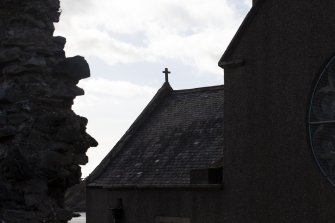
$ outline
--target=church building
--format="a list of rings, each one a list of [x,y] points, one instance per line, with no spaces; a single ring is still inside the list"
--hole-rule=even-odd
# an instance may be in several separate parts
[[[218,65],[225,70],[225,85],[198,89],[174,91],[166,82],[140,116],[111,152],[87,179],[87,222],[113,222],[132,223],[139,222],[168,223],[238,223],[253,222],[258,223],[279,222],[327,223],[335,221],[335,36],[335,2],[331,0],[255,0],[253,6],[220,60]]]
[[[149,104],[121,139],[91,175],[88,180],[87,197],[87,222],[139,222],[175,222],[190,223],[192,218],[207,219],[207,213],[212,211],[214,200],[218,205],[221,201],[222,188],[223,122],[223,103],[224,91],[223,86],[217,86],[185,90],[173,90],[167,80]],[[220,212],[212,213],[211,220],[220,217]],[[195,211],[194,205],[198,205],[204,212]]]

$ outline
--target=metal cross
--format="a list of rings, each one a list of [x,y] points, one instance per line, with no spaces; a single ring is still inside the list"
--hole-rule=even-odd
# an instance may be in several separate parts
[[[165,82],[168,82],[168,74],[172,73],[167,69],[169,68],[165,68],[165,69],[162,73],[166,74],[165,75]]]

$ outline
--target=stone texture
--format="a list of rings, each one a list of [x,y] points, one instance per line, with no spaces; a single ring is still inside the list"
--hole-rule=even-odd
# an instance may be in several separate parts
[[[97,146],[97,142],[90,136],[86,132],[87,119],[76,115],[71,108],[75,97],[84,94],[84,90],[76,86],[79,80],[90,76],[89,66],[83,57],[77,56],[67,59],[63,49],[66,42],[65,37],[53,37],[54,23],[59,21],[60,11],[60,5],[59,0],[1,0],[0,5],[0,147],[0,221],[8,223],[22,222],[27,223],[50,222],[55,223],[67,222],[72,216],[72,211],[64,208],[64,194],[67,188],[80,182],[81,172],[80,166],[88,162],[88,158],[85,154],[89,147]]]

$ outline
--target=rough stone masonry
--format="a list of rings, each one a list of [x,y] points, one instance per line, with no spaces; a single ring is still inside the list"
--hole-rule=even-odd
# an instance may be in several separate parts
[[[89,147],[97,146],[97,142],[85,132],[87,122],[86,118],[76,115],[71,108],[75,97],[84,94],[83,90],[75,85],[81,80],[90,76],[89,66],[83,57],[77,56],[67,59],[63,50],[66,40],[62,37],[53,37],[54,27],[53,23],[59,21],[60,11],[59,0],[0,0],[0,7],[0,221],[7,223],[33,223],[46,222],[50,223],[67,222],[72,216],[72,212],[64,209],[64,193],[67,188],[79,182],[81,175],[80,165],[86,164],[89,160],[85,154]]]

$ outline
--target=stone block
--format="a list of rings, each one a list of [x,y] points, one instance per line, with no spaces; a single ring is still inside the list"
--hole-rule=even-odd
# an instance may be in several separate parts
[[[2,126],[4,127],[0,127],[0,139],[6,138],[7,137],[14,136],[17,132],[17,128],[13,126]]]
[[[59,50],[63,50],[63,49],[65,46],[66,42],[66,38],[65,38],[61,36],[57,36],[53,37],[54,44],[56,45]]]
[[[76,56],[74,57],[66,58],[66,59],[58,64],[54,69],[54,74],[57,75],[63,75],[70,78],[78,81],[82,79],[90,77],[90,70],[88,64],[84,58],[80,56]]]
[[[63,167],[61,166],[62,158],[61,154],[57,152],[53,151],[44,151],[40,153],[39,158],[40,166],[43,172],[50,178],[54,178],[61,169]]]
[[[84,154],[79,154],[80,155],[76,155],[74,158],[74,163],[80,165],[84,165],[88,163],[88,157]]]
[[[44,57],[40,56],[33,56],[29,58],[24,64],[26,66],[46,66],[46,61]]]
[[[21,65],[17,64],[11,64],[7,66],[5,66],[2,70],[2,74],[7,75],[12,75],[19,74],[27,70],[27,68]]]
[[[67,210],[63,209],[59,210],[56,213],[58,219],[62,221],[67,221],[71,219],[72,217],[72,211]]]
[[[26,114],[22,113],[15,113],[17,114],[12,114],[7,116],[7,123],[13,125],[17,125],[22,123],[29,118]],[[1,117],[3,116],[0,116],[0,125],[1,123]]]
[[[14,48],[2,49],[1,48],[0,55],[0,64],[12,61],[17,60],[19,59],[22,53],[22,51],[17,47],[12,47]]]

